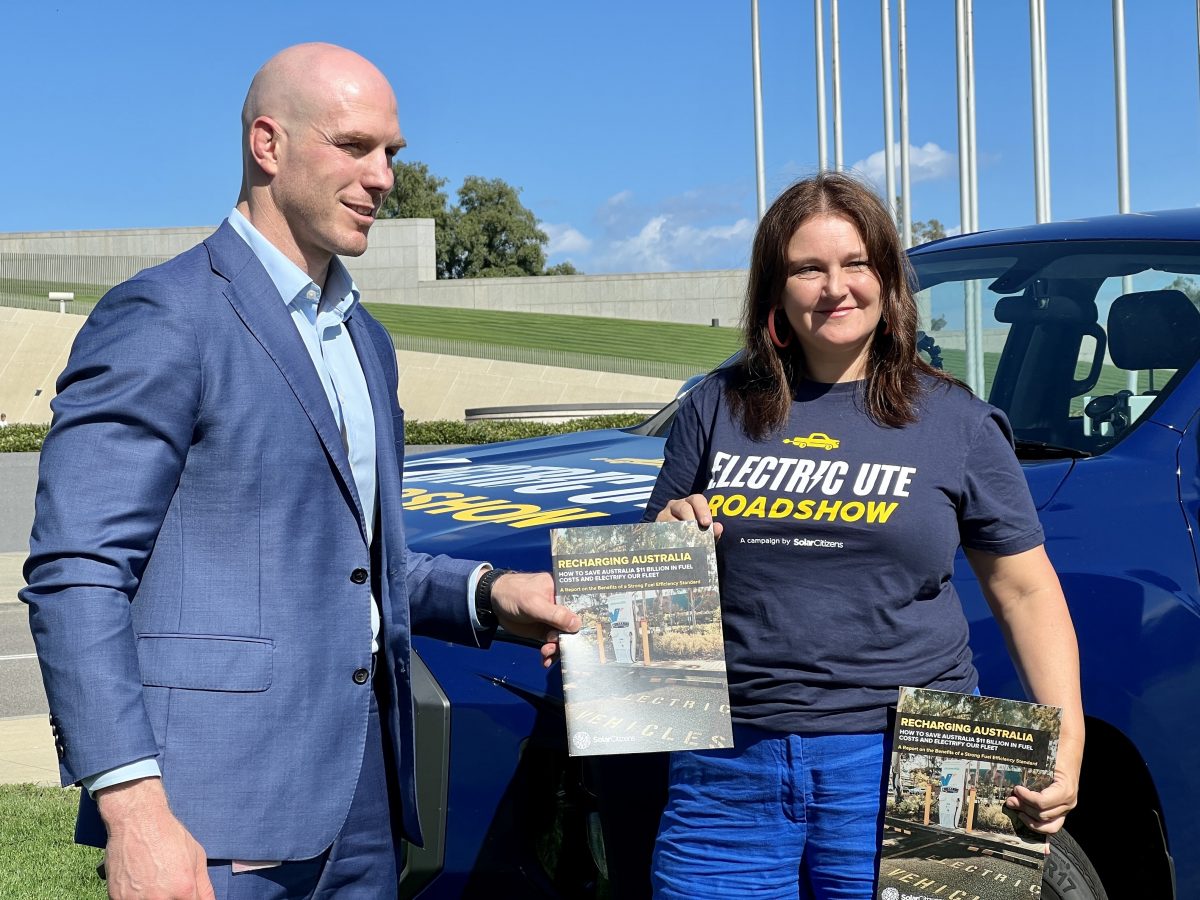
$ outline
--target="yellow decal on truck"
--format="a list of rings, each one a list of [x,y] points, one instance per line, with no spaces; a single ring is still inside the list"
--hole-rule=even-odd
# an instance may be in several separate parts
[[[403,489],[403,509],[433,514],[448,514],[457,521],[499,523],[515,528],[523,528],[564,523],[609,516],[609,514],[580,507],[568,507],[556,509],[545,509],[538,505],[491,498],[480,495],[471,496],[455,491],[431,491],[412,487]]]
[[[625,457],[614,458],[600,457],[596,458],[591,458],[591,461],[598,461],[613,464],[619,464],[642,465],[661,469],[663,462],[662,458],[648,459]]]

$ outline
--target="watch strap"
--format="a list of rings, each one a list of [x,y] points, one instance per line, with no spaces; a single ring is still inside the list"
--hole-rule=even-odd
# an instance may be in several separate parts
[[[495,629],[498,625],[498,620],[493,608],[491,598],[493,584],[500,577],[513,571],[509,569],[492,568],[482,574],[477,582],[474,601],[477,622],[485,629]]]

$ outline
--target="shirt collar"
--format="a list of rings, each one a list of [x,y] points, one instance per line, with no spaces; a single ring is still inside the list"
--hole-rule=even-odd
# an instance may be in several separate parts
[[[309,276],[269,241],[235,207],[228,217],[229,224],[246,243],[262,265],[278,291],[285,305],[289,305],[315,284]],[[339,257],[334,256],[331,260],[323,296],[335,302],[330,310],[342,320],[348,319],[360,296],[356,285]]]

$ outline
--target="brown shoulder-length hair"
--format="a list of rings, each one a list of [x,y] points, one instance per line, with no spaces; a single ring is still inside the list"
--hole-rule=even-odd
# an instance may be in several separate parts
[[[798,339],[782,350],[775,348],[768,331],[768,318],[781,303],[788,275],[787,247],[796,230],[814,215],[842,216],[855,225],[864,242],[869,262],[881,286],[881,319],[869,350],[865,390],[866,413],[878,423],[896,428],[916,421],[915,404],[919,390],[918,371],[947,380],[954,379],[923,361],[916,352],[917,310],[911,287],[911,271],[892,217],[871,188],[845,173],[825,172],[793,184],[773,202],[759,225],[753,245],[746,296],[742,316],[745,357],[727,389],[728,401],[749,435],[759,440],[779,430],[787,420],[795,386],[806,377],[804,354]]]

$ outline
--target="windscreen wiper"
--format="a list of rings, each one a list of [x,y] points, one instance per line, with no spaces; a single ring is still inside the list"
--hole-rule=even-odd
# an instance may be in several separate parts
[[[1092,453],[1077,448],[1040,441],[1017,438],[1014,442],[1018,457],[1024,459],[1059,459],[1064,458],[1079,459],[1092,457]]]

